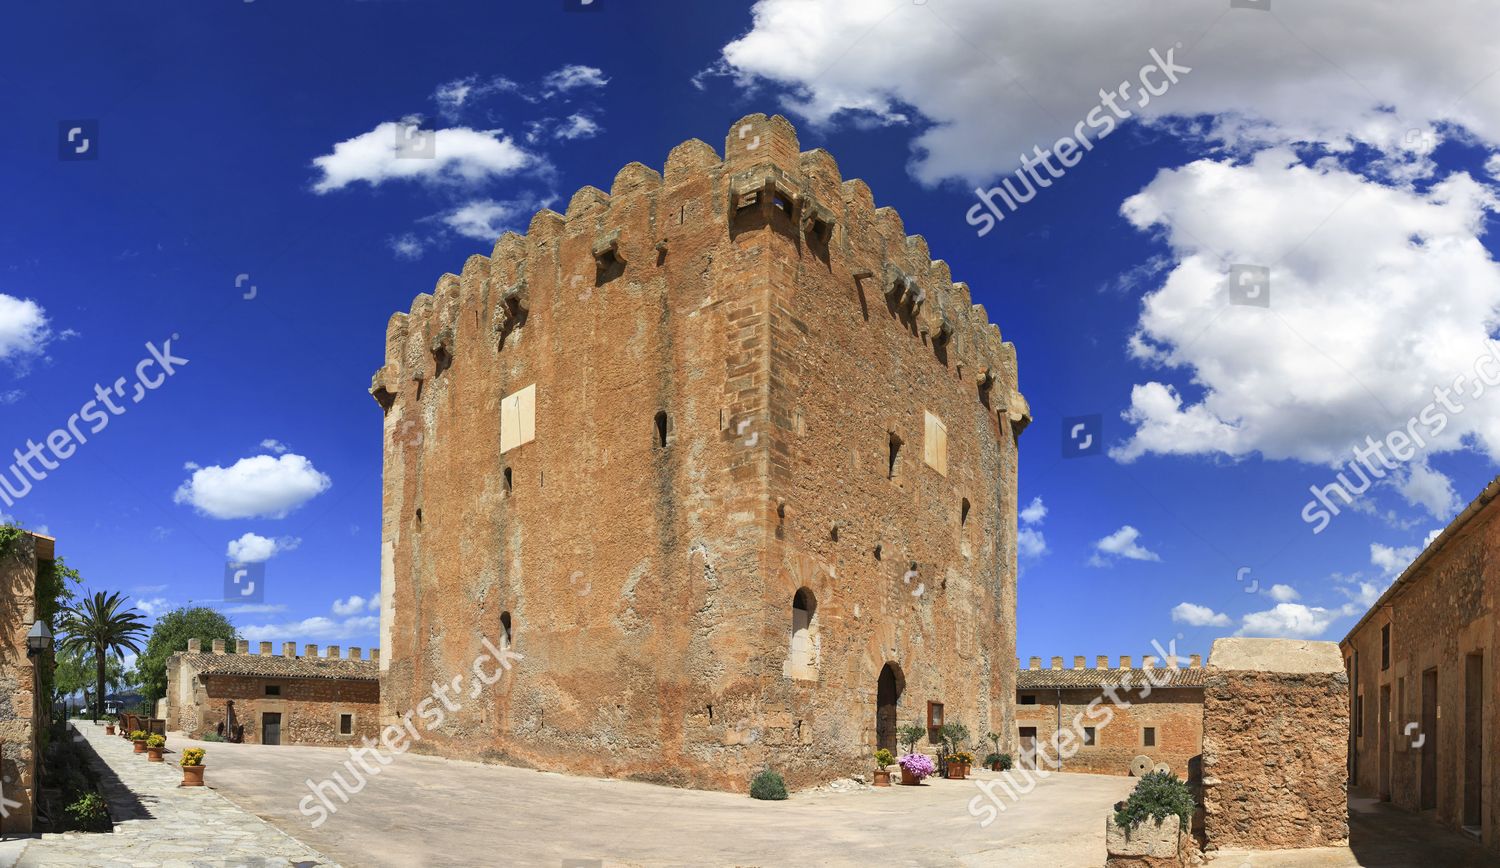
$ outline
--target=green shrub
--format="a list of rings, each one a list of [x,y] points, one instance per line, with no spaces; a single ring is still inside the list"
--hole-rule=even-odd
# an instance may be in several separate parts
[[[65,811],[74,826],[80,830],[90,831],[109,827],[107,803],[104,798],[95,792],[86,792],[66,807]]]
[[[1135,789],[1115,816],[1116,825],[1129,828],[1149,817],[1159,822],[1170,816],[1178,816],[1185,829],[1196,806],[1188,786],[1168,772],[1151,772],[1142,776]]]
[[[200,741],[215,743],[220,743],[224,741],[224,738],[216,732],[209,731],[198,738]]]
[[[883,769],[895,762],[895,758],[889,749],[881,748],[874,753],[875,761],[878,769]]]
[[[1006,753],[1001,753],[999,756],[999,766],[1001,771],[1009,771],[1013,766],[1013,760],[1010,754]]]
[[[155,748],[159,749],[164,747],[166,742],[165,737],[159,734],[150,734],[145,741],[148,748]]]
[[[762,800],[784,800],[789,797],[782,776],[773,770],[767,769],[760,772],[752,781],[750,789],[751,798]]]

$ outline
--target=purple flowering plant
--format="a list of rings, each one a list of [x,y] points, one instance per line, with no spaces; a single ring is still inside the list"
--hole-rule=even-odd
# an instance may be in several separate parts
[[[922,753],[911,753],[902,756],[898,762],[901,767],[920,781],[935,773],[936,767],[931,758]]]

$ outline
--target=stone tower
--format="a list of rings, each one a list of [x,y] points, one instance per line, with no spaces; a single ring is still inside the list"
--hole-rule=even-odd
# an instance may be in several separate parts
[[[845,182],[828,152],[802,151],[787,119],[752,114],[730,128],[723,158],[698,139],[674,147],[661,174],[636,162],[619,171],[608,193],[586,186],[562,213],[537,212],[525,236],[507,234],[388,322],[385,361],[370,390],[385,412],[381,599],[382,705],[389,722],[422,708],[435,683],[463,681],[454,711],[414,718],[425,750],[552,769],[740,791],[767,764],[798,786],[869,770],[877,743],[895,747],[896,725],[927,721],[931,702],[974,734],[1014,734],[1017,438],[1030,413],[1017,388],[1016,353],[945,265],[857,180]],[[524,655],[500,681],[485,687],[469,675],[486,639]]]

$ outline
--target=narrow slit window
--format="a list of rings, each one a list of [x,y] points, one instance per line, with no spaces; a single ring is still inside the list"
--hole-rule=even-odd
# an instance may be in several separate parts
[[[961,528],[966,526],[971,507],[970,503],[966,497],[961,500],[960,523]]]
[[[668,438],[668,417],[666,411],[658,411],[655,416],[655,439],[657,447],[664,448],[667,446]]]
[[[904,441],[893,432],[888,435],[888,479],[894,480],[899,479],[901,450]]]
[[[509,612],[503,612],[500,617],[502,648],[507,648],[511,646],[513,640],[511,616]]]
[[[507,467],[503,469],[503,479],[504,491],[510,494],[513,490],[513,473],[511,468]]]

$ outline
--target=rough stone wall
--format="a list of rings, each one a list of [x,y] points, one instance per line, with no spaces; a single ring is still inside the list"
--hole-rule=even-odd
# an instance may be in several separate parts
[[[194,737],[213,731],[225,718],[228,700],[234,700],[236,721],[244,725],[244,743],[261,743],[262,713],[281,713],[280,743],[284,745],[358,745],[362,738],[378,739],[380,724],[379,682],[318,678],[272,678],[255,676],[199,675],[195,681],[193,709],[181,719],[194,722],[194,727],[183,732]],[[353,733],[346,735],[338,733],[340,713],[353,713]],[[269,684],[280,685],[281,696],[266,696],[264,687]]]
[[[538,212],[525,237],[509,234],[392,319],[372,392],[386,410],[382,582],[383,707],[390,721],[421,708],[435,682],[462,681],[509,617],[514,650],[524,656],[500,682],[475,691],[423,738],[432,749],[549,768],[742,791],[754,770],[772,763],[796,786],[864,769],[874,745],[877,677],[887,662],[901,669],[900,723],[913,721],[935,700],[973,731],[1013,731],[1016,435],[1030,415],[1016,388],[1014,350],[890,209],[875,209],[863,182],[843,182],[827,153],[802,153],[787,121],[753,114],[730,129],[724,158],[696,139],[672,149],[663,176],[635,162],[619,172],[608,194],[588,187],[574,195],[565,214]],[[501,454],[501,399],[536,385],[535,440]],[[811,673],[790,667],[794,594],[802,587],[815,598],[806,639]],[[923,463],[925,412],[947,425],[947,477]],[[892,431],[905,441],[898,480],[887,479],[886,453]],[[657,413],[666,413],[667,445],[658,443]]]
[[[1219,639],[1213,645],[1204,691],[1202,773],[1206,849],[1269,849],[1335,846],[1348,840],[1346,780],[1348,683],[1333,643],[1262,639]]]
[[[1074,716],[1083,715],[1082,726],[1095,726],[1095,746],[1077,747],[1076,753],[1061,764],[1061,770],[1099,774],[1128,775],[1135,756],[1148,755],[1155,763],[1166,762],[1180,779],[1189,777],[1189,761],[1202,751],[1203,689],[1195,687],[1165,687],[1151,690],[1145,697],[1141,691],[1118,691],[1116,695],[1130,704],[1128,708],[1105,701],[1099,705],[1095,716],[1091,718],[1087,707],[1104,694],[1099,690],[1061,690],[1061,722],[1063,729],[1072,729]],[[1039,761],[1042,768],[1058,769],[1053,741],[1058,721],[1058,690],[1023,690],[1017,696],[1036,696],[1036,704],[1016,704],[1016,727],[1036,727],[1038,741],[1052,762]],[[1143,743],[1144,727],[1156,727],[1156,746],[1147,748]]]
[[[38,538],[25,536],[14,543],[9,551],[0,556],[0,741],[0,772],[4,778],[3,793],[5,798],[20,805],[11,808],[2,823],[5,833],[30,832],[33,826],[33,793],[37,739],[34,665],[27,655],[26,635],[35,619],[35,593],[38,562]]]
[[[1480,684],[1481,717],[1476,734],[1482,757],[1479,793],[1482,838],[1488,848],[1500,854],[1500,682],[1495,653],[1500,646],[1500,582],[1494,575],[1500,543],[1499,507],[1492,502],[1447,540],[1415,571],[1402,579],[1402,590],[1368,616],[1341,644],[1354,695],[1363,699],[1346,707],[1354,733],[1355,760],[1351,786],[1358,795],[1385,799],[1407,811],[1423,810],[1422,757],[1429,745],[1436,755],[1436,786],[1429,803],[1435,805],[1435,820],[1455,830],[1465,825],[1466,749],[1472,732],[1466,713],[1469,655],[1481,655]],[[1430,671],[1436,673],[1438,717],[1435,733],[1423,725],[1423,675]],[[1382,666],[1382,628],[1390,627],[1390,665]],[[1390,718],[1385,727],[1379,717],[1383,691],[1389,698]],[[1362,707],[1363,721],[1354,720],[1354,708]]]

